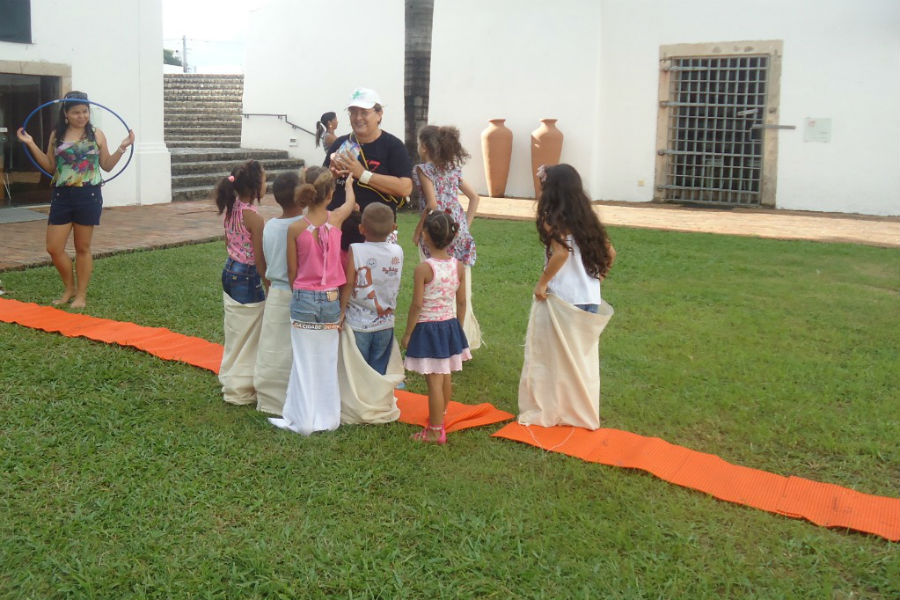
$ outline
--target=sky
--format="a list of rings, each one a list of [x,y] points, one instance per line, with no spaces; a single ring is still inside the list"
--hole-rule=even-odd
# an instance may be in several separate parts
[[[177,51],[180,57],[182,49],[182,36],[187,36],[187,57],[189,67],[196,67],[196,72],[217,73],[243,73],[242,67],[246,40],[246,32],[250,11],[265,4],[268,0],[162,0],[163,16],[163,39],[165,48]]]

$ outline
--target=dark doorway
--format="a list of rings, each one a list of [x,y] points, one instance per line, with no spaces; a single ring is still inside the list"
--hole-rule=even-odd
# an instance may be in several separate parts
[[[30,112],[42,103],[60,97],[60,79],[56,77],[0,73],[0,206],[17,206],[49,203],[49,179],[38,170],[28,159],[23,146],[16,136],[16,132]],[[29,132],[41,148],[45,148],[52,129],[54,118],[53,107],[47,107],[33,117],[29,123]]]

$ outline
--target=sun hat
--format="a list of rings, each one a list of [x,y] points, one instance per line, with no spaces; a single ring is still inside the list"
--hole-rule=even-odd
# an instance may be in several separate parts
[[[382,104],[380,97],[376,91],[368,88],[357,88],[352,92],[346,108],[357,107],[365,109],[370,109],[377,104]]]

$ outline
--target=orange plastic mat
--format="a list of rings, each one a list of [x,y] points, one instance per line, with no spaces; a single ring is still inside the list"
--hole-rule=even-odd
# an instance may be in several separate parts
[[[866,494],[836,485],[812,481],[797,477],[788,477],[728,463],[717,456],[696,451],[658,439],[614,429],[601,429],[594,431],[565,426],[547,428],[510,423],[492,436],[525,443],[549,451],[557,452],[595,463],[643,470],[673,484],[701,491],[723,500],[794,518],[802,518],[820,526],[849,529],[874,534],[895,542],[900,540],[900,499]]]
[[[0,322],[13,323],[27,327],[60,334],[67,337],[82,337],[96,341],[133,347],[163,359],[182,362],[217,373],[222,359],[223,346],[202,339],[173,332],[165,328],[149,327],[65,311],[52,307],[0,298]]]
[[[165,328],[144,327],[136,324],[105,319],[35,304],[0,298],[0,322],[13,323],[35,329],[62,334],[67,337],[82,337],[96,341],[133,347],[163,359],[178,361],[217,373],[221,363],[223,349],[221,345],[198,338],[173,332]],[[445,420],[448,432],[497,423],[512,419],[514,415],[497,409],[490,404],[468,405],[451,402]],[[420,395],[398,390],[396,394],[401,412],[399,420],[408,424],[425,425],[427,421],[427,397]]]
[[[476,405],[468,405],[451,401],[445,416],[445,426],[448,433],[468,428],[489,425],[506,421],[514,418],[513,414],[498,409],[488,403],[484,403]],[[404,423],[425,426],[428,422],[428,401],[427,396],[395,389],[395,394],[401,413],[399,420]]]
[[[869,495],[836,485],[817,482],[797,477],[786,477],[729,463],[714,455],[694,451],[662,440],[613,429],[588,430],[570,427],[545,428],[511,423],[492,435],[602,464],[643,470],[671,483],[704,492],[723,500],[753,507],[794,518],[803,518],[821,526],[846,528],[877,535],[892,541],[900,541],[900,499]],[[164,359],[178,361],[217,373],[221,361],[222,346],[196,337],[182,335],[163,328],[155,328],[68,312],[55,308],[0,298],[0,321],[64,335],[133,347]],[[446,418],[447,430],[451,432],[505,421],[515,417],[488,404],[470,405],[451,402]],[[401,422],[423,426],[427,421],[427,397],[398,390],[397,395]]]

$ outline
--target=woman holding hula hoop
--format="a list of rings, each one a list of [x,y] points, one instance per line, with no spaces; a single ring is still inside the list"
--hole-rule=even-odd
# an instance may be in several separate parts
[[[110,153],[105,135],[90,124],[90,104],[86,93],[73,91],[66,94],[61,102],[57,124],[48,141],[46,154],[40,149],[29,134],[21,127],[17,132],[18,139],[25,144],[41,168],[51,175],[52,192],[46,239],[46,248],[65,286],[64,293],[52,304],[61,305],[71,302],[73,309],[86,306],[86,294],[93,267],[91,242],[94,226],[99,225],[102,206],[101,185],[103,181],[100,169],[111,171],[134,141],[134,132],[129,130],[128,135],[114,151]],[[76,256],[74,273],[72,260],[65,250],[69,235],[73,230]]]

